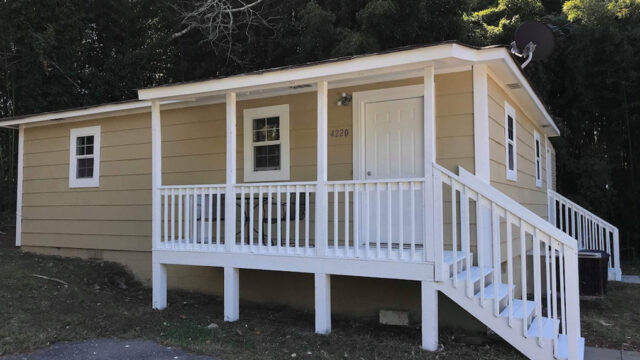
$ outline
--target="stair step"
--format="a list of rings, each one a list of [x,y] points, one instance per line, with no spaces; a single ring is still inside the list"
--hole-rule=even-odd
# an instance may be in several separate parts
[[[471,282],[475,282],[479,280],[482,276],[486,276],[492,273],[492,268],[490,267],[484,267],[481,272],[481,267],[474,267],[476,266],[469,268],[470,274],[470,278]],[[461,281],[465,281],[467,278],[467,270],[464,270],[459,273],[458,274],[458,280]]]
[[[503,299],[508,295],[508,291],[509,287],[507,284],[503,284],[501,283],[498,287],[498,300],[502,300]],[[495,292],[494,289],[494,284],[489,284],[491,285],[486,286],[484,290],[484,298],[487,299],[494,299]],[[479,291],[475,296],[476,298],[480,298],[481,295]],[[512,285],[512,289],[516,287]]]
[[[558,329],[559,321],[548,317],[541,317],[542,333],[542,338],[547,339],[553,339],[555,335],[556,330]],[[539,335],[538,328],[539,324],[538,317],[535,317],[527,332],[529,337],[538,337]]]
[[[453,251],[444,251],[443,254],[443,262],[446,264],[453,264],[454,254],[453,256]],[[466,253],[462,251],[457,251],[456,254],[457,261],[460,261],[464,259],[466,255]]]
[[[514,299],[512,303],[513,308],[512,313],[513,318],[519,319],[523,319],[523,312],[524,302],[519,299]],[[526,303],[526,318],[529,318],[534,311],[535,307],[535,302],[527,300]],[[500,313],[500,317],[508,318],[509,314],[509,305]]]
[[[568,347],[567,340],[568,340],[566,335],[559,335],[558,340],[558,354],[557,359],[568,359]],[[584,360],[584,353],[585,339],[580,336],[578,346],[578,360]]]

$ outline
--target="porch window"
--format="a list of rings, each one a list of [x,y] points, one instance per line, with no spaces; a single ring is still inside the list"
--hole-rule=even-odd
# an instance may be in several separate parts
[[[535,149],[534,147],[535,155],[535,166],[536,186],[541,188],[542,184],[541,163],[541,142],[539,133],[536,131],[534,131],[534,139]]]
[[[99,187],[100,145],[100,126],[71,129],[70,134],[70,149],[69,172],[69,188],[86,187]]]
[[[259,181],[276,181],[289,180],[289,104],[248,109],[244,110],[244,182]]]
[[[505,140],[506,148],[506,177],[508,180],[517,181],[517,152],[516,141],[517,137],[516,132],[516,114],[514,108],[510,104],[505,102],[505,132],[506,142]]]

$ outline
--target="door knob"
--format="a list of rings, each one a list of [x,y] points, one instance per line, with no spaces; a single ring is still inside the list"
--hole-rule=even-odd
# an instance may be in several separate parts
[[[367,171],[367,176],[371,176],[372,174],[372,172],[371,171]]]

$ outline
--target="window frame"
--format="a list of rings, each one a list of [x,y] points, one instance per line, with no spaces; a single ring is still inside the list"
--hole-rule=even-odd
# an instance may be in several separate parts
[[[290,178],[290,164],[289,119],[289,104],[260,107],[247,109],[243,110],[244,165],[244,182],[273,181],[288,181]],[[255,144],[253,140],[253,123],[254,119],[265,118],[271,117],[279,117],[279,129],[280,139],[277,141],[267,141],[261,146],[273,145],[280,144],[280,170],[255,171],[254,154]]]
[[[506,158],[505,156],[506,179],[513,181],[517,181],[517,160],[518,156],[517,149],[517,123],[516,112],[513,106],[512,106],[507,102],[505,102],[505,150]],[[509,144],[513,144],[513,169],[509,169]],[[513,140],[509,140],[509,117],[513,118]]]
[[[542,150],[542,146],[540,134],[534,130],[534,168],[536,183],[536,187],[542,187],[542,156],[541,157]]]
[[[76,128],[70,130],[69,164],[69,188],[99,187],[100,171],[100,155],[101,143],[100,139],[101,131],[101,126],[90,126],[92,127]],[[77,151],[77,137],[93,136],[94,140],[93,145],[93,176],[90,178],[77,178],[77,171],[78,158]],[[90,157],[82,157],[86,159]]]

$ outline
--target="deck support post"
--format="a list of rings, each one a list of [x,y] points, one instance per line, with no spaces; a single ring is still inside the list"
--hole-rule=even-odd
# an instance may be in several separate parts
[[[328,157],[327,153],[328,141],[328,83],[320,80],[317,84],[317,177],[315,214],[316,218],[315,235],[315,247],[317,256],[324,256],[328,245],[327,229],[328,225],[328,197],[326,185],[327,179],[327,169]]]
[[[421,310],[422,332],[422,349],[430,351],[438,351],[438,293],[435,282],[429,281],[421,281]]]
[[[236,183],[236,92],[228,92],[226,95],[226,169],[225,210],[225,234],[224,238],[225,244],[225,251],[230,252],[235,244],[236,232],[235,228],[236,224],[236,200],[234,191]]]
[[[319,334],[328,334],[331,330],[331,301],[330,278],[329,274],[316,273],[314,276],[315,292],[315,332]]]
[[[166,308],[167,304],[167,270],[166,265],[159,263],[152,263],[152,308],[156,310],[162,310]]]
[[[224,321],[229,322],[237,321],[239,318],[239,268],[229,267],[224,267]]]
[[[439,279],[440,270],[442,259],[442,252],[441,237],[435,229],[434,224],[434,219],[436,206],[441,206],[434,201],[434,194],[433,165],[436,159],[435,107],[435,69],[433,65],[424,66],[423,79],[424,92],[423,95],[423,108],[424,126],[423,131],[425,190],[423,192],[423,208],[424,220],[423,225],[425,261],[435,262],[435,278]]]
[[[161,127],[160,102],[156,100],[152,102],[151,109],[151,124],[152,146],[152,248],[155,249],[160,245],[161,235],[161,201],[160,188],[162,185],[162,168]]]

